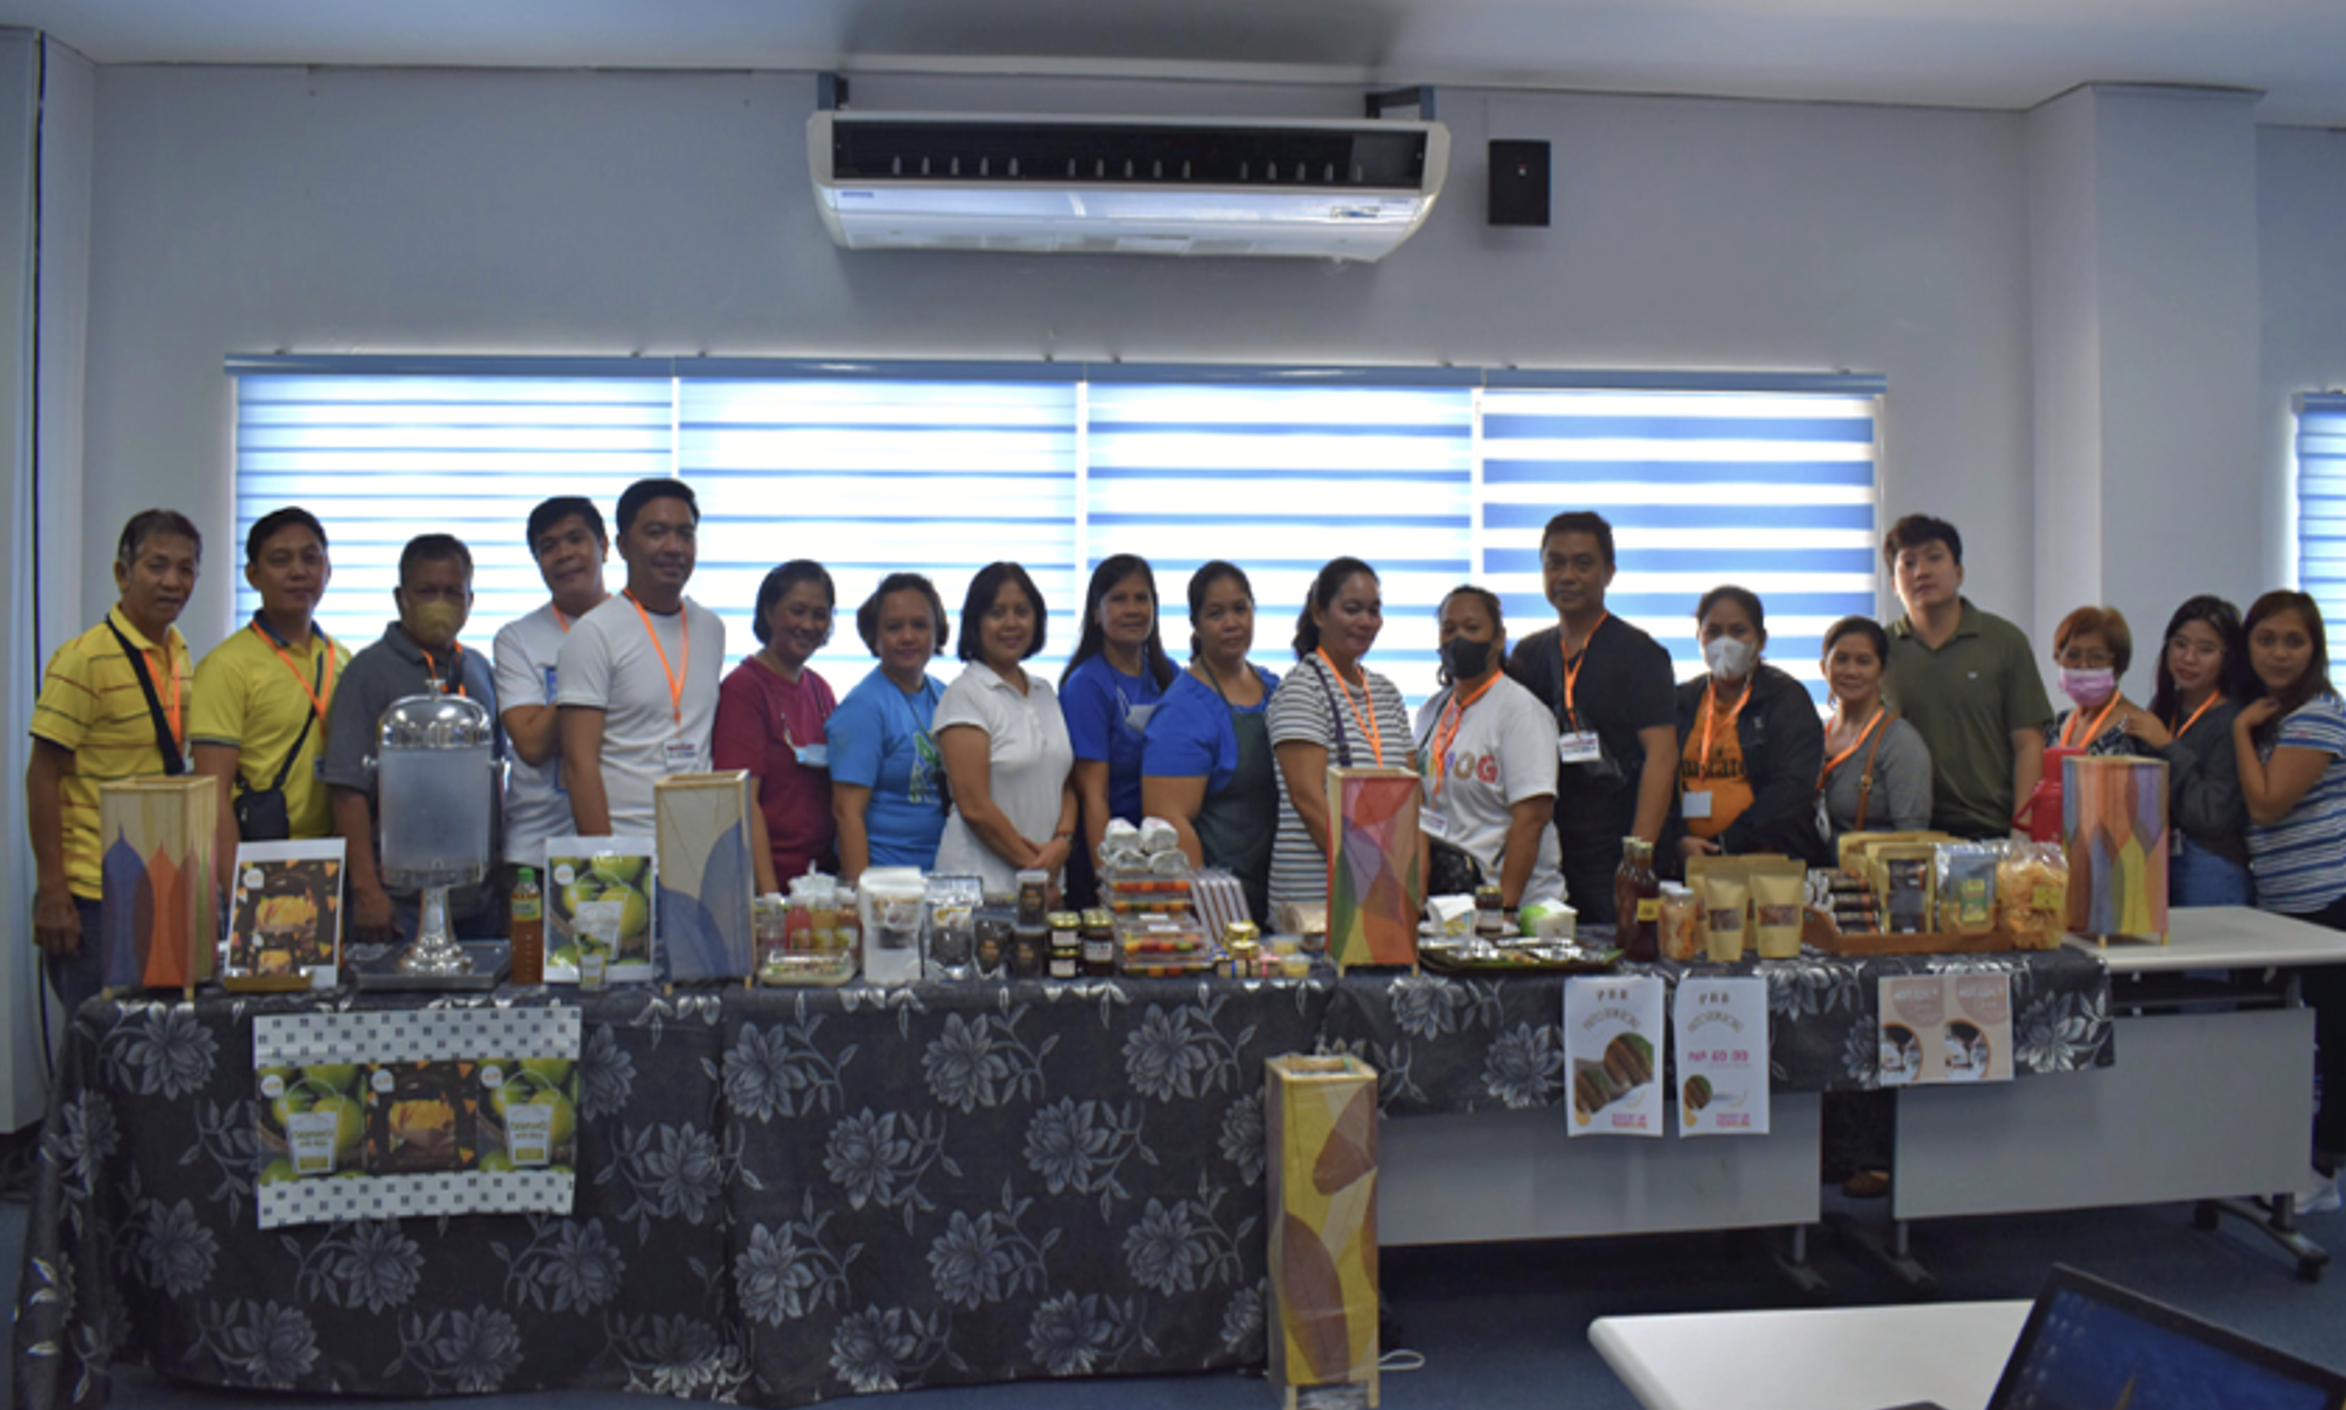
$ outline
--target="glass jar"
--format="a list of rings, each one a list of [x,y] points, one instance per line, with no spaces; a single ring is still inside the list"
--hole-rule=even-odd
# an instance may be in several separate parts
[[[1624,855],[1615,879],[1615,940],[1625,959],[1634,962],[1653,962],[1659,958],[1659,923],[1661,882],[1653,867],[1653,844],[1633,835],[1624,839]]]

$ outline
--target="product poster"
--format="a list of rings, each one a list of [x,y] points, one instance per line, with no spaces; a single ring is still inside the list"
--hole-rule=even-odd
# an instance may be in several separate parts
[[[1949,1083],[1999,1082],[2012,1080],[2013,1071],[2009,972],[1890,977],[1880,980],[1880,1084],[1886,1087]]]
[[[1769,1131],[1769,1021],[1766,980],[1755,978],[1688,978],[1679,983],[1674,1000],[1673,1021],[1682,1135],[1764,1135]]]
[[[231,989],[264,982],[307,978],[311,988],[332,988],[337,984],[343,899],[345,841],[338,839],[240,843],[236,855],[230,929],[222,982]],[[267,987],[291,987],[272,982]]]
[[[2011,1024],[2010,973],[2000,972],[1944,976],[1948,990],[1948,1024],[1943,1046],[1945,1080],[1952,1082],[2007,1082],[2013,1078],[2013,1048]]]
[[[1942,1081],[1947,994],[1942,975],[1907,975],[1882,978],[1879,982],[1879,1085],[1893,1088]]]
[[[254,1019],[254,1124],[259,1228],[349,1219],[521,1212],[569,1213],[575,1186],[580,1011],[575,1008],[516,1008],[263,1015]]]
[[[545,980],[549,983],[579,983],[584,969],[600,966],[604,982],[649,984],[657,980],[655,953],[655,842],[643,837],[556,837],[548,840],[544,871]]]
[[[1577,977],[1566,980],[1563,994],[1565,1054],[1572,1087],[1571,1136],[1598,1135],[1663,1136],[1665,1124],[1661,1086],[1661,1039],[1664,1029],[1665,982],[1657,977]]]

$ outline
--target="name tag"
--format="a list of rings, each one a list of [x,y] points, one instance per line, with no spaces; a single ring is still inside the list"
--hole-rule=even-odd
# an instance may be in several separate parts
[[[1685,792],[1682,797],[1682,816],[1688,820],[1706,820],[1712,817],[1713,795],[1709,790]]]
[[[828,751],[827,744],[794,746],[794,759],[800,766],[811,769],[820,770],[828,770]]]
[[[1125,717],[1127,724],[1136,732],[1144,732],[1159,705],[1153,703],[1128,706]]]
[[[1419,815],[1422,830],[1427,836],[1438,839],[1447,839],[1449,835],[1449,825],[1445,816],[1438,812],[1421,807]]]
[[[1598,735],[1589,731],[1577,731],[1559,736],[1558,756],[1561,763],[1568,764],[1592,763],[1602,759],[1602,747]]]
[[[663,761],[665,772],[672,774],[693,772],[697,769],[699,756],[697,746],[690,741],[672,738],[665,743],[663,750]]]

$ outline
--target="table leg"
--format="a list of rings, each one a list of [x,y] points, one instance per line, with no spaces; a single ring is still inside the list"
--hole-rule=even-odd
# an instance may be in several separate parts
[[[1892,1219],[1886,1239],[1870,1227],[1844,1212],[1836,1211],[1825,1214],[1825,1225],[1841,1242],[1864,1261],[1893,1277],[1919,1298],[1936,1295],[1937,1283],[1935,1275],[1911,1254],[1909,1221]]]

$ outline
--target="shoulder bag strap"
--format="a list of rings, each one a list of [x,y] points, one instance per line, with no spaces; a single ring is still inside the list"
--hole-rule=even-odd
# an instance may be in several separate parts
[[[155,684],[148,669],[143,653],[135,647],[109,616],[105,624],[120,644],[133,669],[146,701],[166,776],[178,776],[187,772],[187,763],[165,717]],[[167,642],[165,648],[167,663],[169,658]]]
[[[1863,763],[1859,785],[1859,796],[1855,814],[1853,831],[1864,831],[1869,799],[1874,780],[1874,761],[1883,737],[1897,720],[1896,716],[1885,716],[1880,728],[1869,742]]]
[[[317,711],[313,703],[312,711],[306,712],[301,729],[270,786],[272,791],[282,790],[289,777],[294,763],[305,744],[307,735],[317,719]],[[322,688],[325,657],[321,657],[314,675],[314,688]],[[329,656],[334,648],[329,639],[326,644],[326,651]]]
[[[1338,706],[1335,695],[1336,687],[1331,681],[1325,668],[1315,656],[1308,659],[1322,687],[1324,700],[1333,726],[1338,766],[1348,768],[1352,766],[1348,734],[1343,724],[1342,711]],[[1370,708],[1374,709],[1373,697]]]

